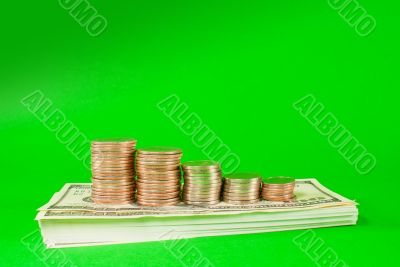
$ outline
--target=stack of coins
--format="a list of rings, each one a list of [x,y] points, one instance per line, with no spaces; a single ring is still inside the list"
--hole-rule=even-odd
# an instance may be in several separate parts
[[[233,173],[225,176],[223,194],[224,202],[231,204],[240,205],[252,204],[258,202],[260,199],[261,179],[261,175],[257,173]]]
[[[262,195],[265,200],[272,201],[289,201],[293,200],[294,196],[295,179],[291,177],[278,176],[276,177],[272,177],[264,179],[263,178]]]
[[[133,202],[133,197],[135,188],[134,177],[134,158],[136,143],[136,139],[99,139],[91,143],[92,184],[92,199],[94,203],[101,204],[128,204]]]
[[[240,205],[251,204],[255,203],[259,201],[260,195],[261,182],[262,176],[257,173],[233,173],[225,176],[223,192],[223,198],[224,202],[231,204],[236,204]]]
[[[184,179],[183,195],[183,199],[186,204],[197,205],[212,205],[216,204],[220,202],[220,197],[222,182],[222,176],[220,166],[218,162],[207,160],[200,160],[198,161],[190,161],[182,164]]]
[[[163,147],[151,147],[149,148],[142,148],[137,151],[136,163],[137,181],[137,204],[145,206],[169,206],[178,204],[180,201],[180,181],[181,177],[180,162],[182,155],[182,150],[177,148]]]

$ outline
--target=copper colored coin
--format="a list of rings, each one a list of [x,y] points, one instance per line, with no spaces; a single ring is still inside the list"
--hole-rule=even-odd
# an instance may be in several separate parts
[[[261,189],[260,185],[246,186],[233,186],[224,184],[224,189],[229,190],[233,190],[231,191],[238,190],[259,190]]]
[[[253,201],[258,200],[260,199],[259,195],[258,197],[232,197],[234,196],[229,197],[223,196],[223,200],[226,202],[235,201]]]
[[[137,201],[137,205],[138,204],[142,206],[156,207],[173,206],[178,205],[180,201],[173,202],[169,203],[153,203],[141,202]]]
[[[166,199],[175,198],[177,197],[179,193],[178,191],[174,192],[164,193],[166,192],[151,193],[139,191],[137,195],[137,197],[141,197],[143,199],[153,199],[151,198],[160,199]]]
[[[147,182],[151,182],[153,181],[158,182],[177,181],[181,181],[181,177],[177,175],[173,176],[141,176],[137,175],[137,179],[138,181]]]
[[[133,169],[136,167],[132,164],[134,163],[112,163],[97,161],[99,162],[91,162],[91,169],[94,170],[92,169],[110,168],[128,168]]]
[[[115,176],[113,175],[102,176],[97,174],[93,174],[93,177],[99,180],[119,180],[121,181],[130,180],[128,179],[133,180],[134,178],[134,174],[128,175]]]
[[[191,205],[198,205],[202,206],[203,205],[207,206],[211,205],[215,205],[221,202],[218,200],[216,201],[185,201],[186,204]]]
[[[216,203],[220,202],[220,198],[218,197],[207,197],[209,198],[203,197],[196,198],[192,197],[188,197],[184,196],[183,199],[184,202],[203,202],[212,203]]]
[[[123,183],[133,183],[134,181],[134,179],[130,178],[131,177],[120,179],[100,179],[96,177],[92,177],[92,182],[105,183],[116,183],[114,184]]]
[[[278,195],[268,194],[262,194],[263,197],[274,198],[293,198],[294,194],[292,193],[288,193],[290,194],[282,194],[280,195],[276,194]]]
[[[294,198],[263,198],[268,201],[283,202],[289,202],[294,200]]]
[[[221,187],[219,186],[201,187],[203,186],[198,187],[194,186],[183,185],[183,189],[188,191],[195,192],[205,191],[206,192],[221,192]]]
[[[93,176],[93,178],[100,180],[114,180],[118,181],[133,180],[134,176],[132,175],[128,175],[124,176],[103,176],[105,177],[101,176]]]
[[[209,167],[193,168],[189,168],[182,165],[182,170],[183,168],[184,172],[191,173],[206,173],[204,174],[211,173],[217,173],[221,172],[221,170],[218,166],[218,168],[214,167]]]
[[[262,184],[261,179],[257,178],[253,179],[243,179],[245,180],[237,179],[230,179],[224,178],[224,182],[227,184],[236,185],[247,185]]]
[[[127,204],[131,204],[133,203],[133,199],[129,200],[107,200],[92,198],[92,201],[97,204],[101,204],[114,205]]]
[[[127,162],[132,162],[134,161],[134,157],[131,155],[115,156],[117,155],[108,155],[104,153],[98,155],[94,154],[91,155],[91,161],[111,162],[122,162],[120,163]]]
[[[117,190],[118,189],[125,190],[129,188],[134,188],[135,186],[135,184],[133,183],[127,184],[129,183],[123,184],[107,184],[97,183],[93,183],[91,187],[99,190],[104,189],[109,189],[113,190],[113,189]]]
[[[106,155],[107,153],[114,154],[129,154],[133,156],[135,153],[135,148],[133,147],[97,147],[91,146],[91,151],[94,155],[94,153],[99,154],[105,153]]]
[[[178,179],[174,179],[176,180],[166,181],[154,181],[150,182],[146,181],[139,181],[141,180],[136,181],[136,185],[140,187],[177,187],[179,186],[180,188],[180,183]]]
[[[154,169],[159,170],[157,169],[165,170],[163,169],[171,170],[169,169],[177,170],[179,169],[180,171],[180,166],[178,163],[170,164],[153,164],[149,165],[141,163],[136,162],[135,165],[136,168],[139,169],[147,170],[147,169],[151,170]]]
[[[261,191],[257,189],[251,190],[227,190],[225,187],[223,190],[224,193],[233,194],[243,194],[254,193],[258,193]]]
[[[218,181],[203,181],[199,182],[195,181],[197,182],[189,181],[184,181],[184,184],[188,186],[222,186],[222,182]]]
[[[182,193],[183,195],[194,196],[217,196],[221,195],[220,192],[216,191],[212,192],[195,192],[185,191],[185,189]]]
[[[116,176],[130,175],[134,174],[135,173],[134,170],[130,169],[128,169],[126,170],[113,171],[105,170],[106,171],[100,170],[95,170],[95,173],[100,175],[101,176],[105,176],[109,175]],[[93,170],[92,171],[93,173]]]
[[[152,167],[151,168],[145,167],[139,167],[137,166],[135,167],[137,172],[145,173],[152,172],[156,172],[160,173],[167,172],[173,172],[180,173],[179,167],[174,166],[170,166]]]
[[[172,155],[178,154],[182,154],[182,150],[178,148],[173,147],[159,146],[154,146],[152,147],[142,148],[138,150],[138,154],[147,155],[167,155],[174,154]]]
[[[167,170],[160,170],[149,168],[145,169],[142,169],[138,170],[138,173],[146,175],[174,175],[181,174],[181,171],[179,169]]]
[[[220,199],[220,197],[218,196],[208,196],[202,195],[198,196],[200,195],[193,196],[185,195],[183,196],[184,200],[195,201],[215,201]]]
[[[148,172],[138,171],[137,174],[138,176],[143,177],[149,177],[147,178],[156,177],[168,177],[172,178],[181,177],[180,172],[174,172],[156,171]]]
[[[294,186],[269,186],[263,185],[263,189],[268,190],[292,190],[296,187]]]
[[[224,199],[224,202],[229,203],[227,204],[240,205],[247,205],[256,203],[260,201],[259,199],[255,199],[257,200],[243,201],[235,201],[231,200],[225,201]]]
[[[135,167],[138,172],[159,171],[158,172],[179,171],[180,173],[179,165],[161,165],[157,166],[153,165],[149,166],[137,165]]]
[[[137,162],[146,164],[146,162],[155,162],[153,161],[162,162],[180,162],[181,156],[181,155],[160,156],[146,156],[144,157],[140,155],[139,156],[137,153],[135,157]]]
[[[92,190],[93,188],[96,190],[124,190],[133,189],[135,188],[135,184],[105,184],[93,183],[92,186]]]
[[[138,176],[137,181],[145,183],[148,182],[157,181],[155,182],[161,181],[159,182],[166,181],[176,181],[174,180],[180,181],[180,177],[175,176],[175,177],[144,177],[139,177]]]
[[[149,165],[180,165],[180,160],[178,159],[164,159],[160,160],[150,159],[145,159],[145,160],[137,158],[136,161],[137,164],[140,164],[148,166]]]
[[[180,197],[176,193],[175,195],[165,196],[155,196],[157,195],[147,196],[137,195],[137,197],[138,201],[143,202],[143,201],[150,202],[158,202],[158,201],[162,202],[166,202],[174,200]]]
[[[175,186],[148,186],[138,185],[135,187],[139,190],[138,191],[142,189],[147,190],[164,190],[169,191],[174,190],[174,189],[178,191],[180,190],[180,186],[179,185]]]
[[[203,173],[190,173],[183,171],[185,177],[188,178],[198,178],[200,179],[204,177],[205,178],[218,178],[222,180],[222,174],[221,172]]]
[[[137,183],[138,185],[151,186],[173,186],[181,184],[179,183],[181,182],[177,179],[169,181],[159,181],[153,180],[155,181],[144,181],[138,180]]]
[[[98,152],[120,152],[120,151],[124,152],[128,151],[131,152],[135,151],[135,147],[133,146],[100,146],[92,145],[91,147],[91,151]]]
[[[220,169],[192,169],[182,168],[185,174],[189,175],[204,174],[216,174],[220,173]]]
[[[92,194],[92,199],[105,200],[111,201],[118,200],[127,201],[133,199],[133,195],[124,195],[126,196],[120,195],[106,195]]]
[[[101,205],[118,205],[127,204],[131,204],[135,201],[132,200],[128,201],[105,201],[92,199],[93,203]]]
[[[182,194],[185,195],[190,195],[188,196],[194,195],[192,196],[201,195],[210,195],[219,196],[222,194],[218,191],[213,191],[209,192],[205,191],[193,191],[183,190]]]
[[[104,196],[92,195],[92,199],[94,199],[102,201],[128,201],[133,199],[132,196],[121,197],[111,196],[113,197],[109,196]]]
[[[185,200],[196,201],[213,201],[221,199],[219,195],[209,195],[211,196],[203,195],[194,195],[196,196],[188,195],[183,195],[183,199]]]
[[[109,185],[97,184],[93,184],[92,187],[93,192],[94,190],[98,191],[102,190],[117,191],[127,191],[132,190],[135,188],[134,184],[118,185]]]
[[[117,159],[119,158],[123,160],[133,159],[133,152],[125,151],[127,152],[91,152],[91,158],[92,160],[111,159]]]
[[[127,168],[119,170],[115,168],[95,168],[97,169],[92,169],[92,172],[94,172],[98,173],[102,175],[105,174],[103,175],[111,174],[116,175],[114,174],[120,175],[131,174],[135,173],[134,169],[130,168]]]
[[[92,171],[96,171],[101,172],[101,171],[105,172],[112,171],[125,171],[129,170],[133,172],[134,171],[134,167],[133,166],[125,165],[106,165],[101,164],[97,165],[92,165]]]
[[[93,163],[106,165],[105,166],[111,165],[112,166],[117,165],[121,165],[123,166],[128,165],[133,166],[133,159],[127,159],[129,158],[123,159],[124,158],[118,159],[100,158],[95,158],[97,159],[92,158],[91,161]]]
[[[225,192],[224,191],[223,196],[232,197],[245,197],[249,198],[253,197],[257,197],[261,194],[258,192],[254,192],[243,194],[230,194]]]
[[[116,196],[114,197],[132,196],[134,191],[124,191],[126,192],[118,191],[100,191],[92,191],[92,195],[101,196]]]
[[[133,188],[127,189],[123,190],[125,189],[113,190],[115,189],[103,189],[95,188],[90,191],[94,194],[110,194],[121,195],[132,194],[135,190]]]
[[[293,194],[293,191],[262,191],[262,194],[276,195],[280,196],[278,195],[281,195]]]
[[[262,194],[263,197],[273,198],[277,197],[275,198],[291,198],[295,195],[292,193],[288,193],[290,194],[280,194],[282,195],[276,194]]]
[[[169,190],[162,190],[146,189],[139,189],[138,192],[138,194],[144,195],[149,194],[159,194],[164,193],[166,194],[179,192],[179,191],[175,189]]]
[[[179,198],[175,198],[166,200],[143,200],[138,198],[137,202],[141,205],[153,205],[157,206],[174,205],[179,203],[180,201],[180,199]]]
[[[113,187],[117,188],[131,186],[129,187],[133,187],[135,186],[135,182],[131,181],[128,181],[119,183],[113,182],[109,183],[105,182],[103,183],[96,180],[92,181],[92,187],[111,187],[111,188]]]

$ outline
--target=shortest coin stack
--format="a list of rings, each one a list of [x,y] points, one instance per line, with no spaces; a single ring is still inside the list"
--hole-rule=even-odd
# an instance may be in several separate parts
[[[273,177],[263,179],[262,195],[265,200],[272,201],[289,201],[293,200],[294,196],[295,179],[291,177],[281,176]]]
[[[262,178],[260,174],[256,173],[234,173],[225,176],[224,184],[223,197],[224,202],[231,204],[243,205],[255,203],[259,201],[260,195],[261,180]]]
[[[184,172],[184,178],[183,199],[186,204],[203,206],[219,204],[220,200],[220,196],[222,183],[222,178],[220,166],[219,162],[208,160],[199,160],[197,161],[190,161],[182,164],[183,174]]]
[[[136,143],[136,139],[100,139],[92,142],[91,147],[92,181],[92,201],[98,204],[127,204],[133,202],[133,198],[135,186],[133,176],[134,178],[134,171],[133,160]]]

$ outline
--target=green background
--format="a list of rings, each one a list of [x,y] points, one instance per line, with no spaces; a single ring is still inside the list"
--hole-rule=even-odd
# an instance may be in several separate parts
[[[132,136],[138,138],[138,147],[153,145],[177,146],[184,150],[184,160],[205,159],[204,155],[179,128],[157,108],[156,104],[171,94],[177,94],[241,159],[240,171],[259,171],[265,175],[291,175],[297,177],[316,177],[329,188],[360,203],[359,221],[357,226],[316,229],[316,234],[350,266],[390,266],[397,262],[399,223],[397,195],[399,184],[398,166],[399,134],[398,120],[399,58],[398,1],[358,1],[377,22],[376,30],[366,37],[360,37],[326,1],[146,1],[89,1],[108,21],[108,28],[99,37],[92,37],[54,0],[42,1],[7,1],[0,9],[1,41],[0,120],[2,187],[0,196],[3,205],[0,246],[0,266],[43,266],[42,262],[21,243],[20,239],[38,228],[34,219],[37,209],[67,182],[90,182],[90,173],[20,101],[34,90],[41,90],[88,138]],[[191,239],[188,243],[195,247],[216,266],[313,266],[317,265],[291,241],[303,231],[284,232]],[[291,105],[310,92],[377,158],[376,168],[367,175],[360,175]],[[79,266],[181,266],[180,262],[160,242],[67,249],[62,250],[70,261]]]

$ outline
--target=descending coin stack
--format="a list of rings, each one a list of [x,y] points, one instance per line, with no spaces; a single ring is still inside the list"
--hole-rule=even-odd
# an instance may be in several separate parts
[[[261,180],[262,178],[260,174],[254,173],[236,173],[225,176],[223,192],[223,198],[224,202],[231,204],[250,204],[255,203],[259,201],[260,195]]]
[[[100,139],[92,142],[91,145],[92,182],[92,201],[99,204],[127,204],[132,202],[135,188],[134,177],[134,167],[133,162],[136,144],[136,139]]]
[[[263,179],[262,191],[262,195],[265,200],[272,201],[291,201],[294,197],[295,178],[290,177],[278,176],[276,177],[272,177]]]
[[[180,165],[180,160],[182,156],[182,150],[177,148],[163,147],[152,147],[148,148],[142,148],[138,150],[136,160],[137,182],[137,204],[145,206],[168,206],[178,204],[180,201],[180,180],[181,176]]]
[[[201,160],[197,161],[190,161],[182,164],[183,174],[184,172],[184,178],[183,199],[186,204],[197,205],[212,205],[216,204],[220,202],[220,197],[222,182],[222,178],[220,166],[218,162],[207,160]]]

